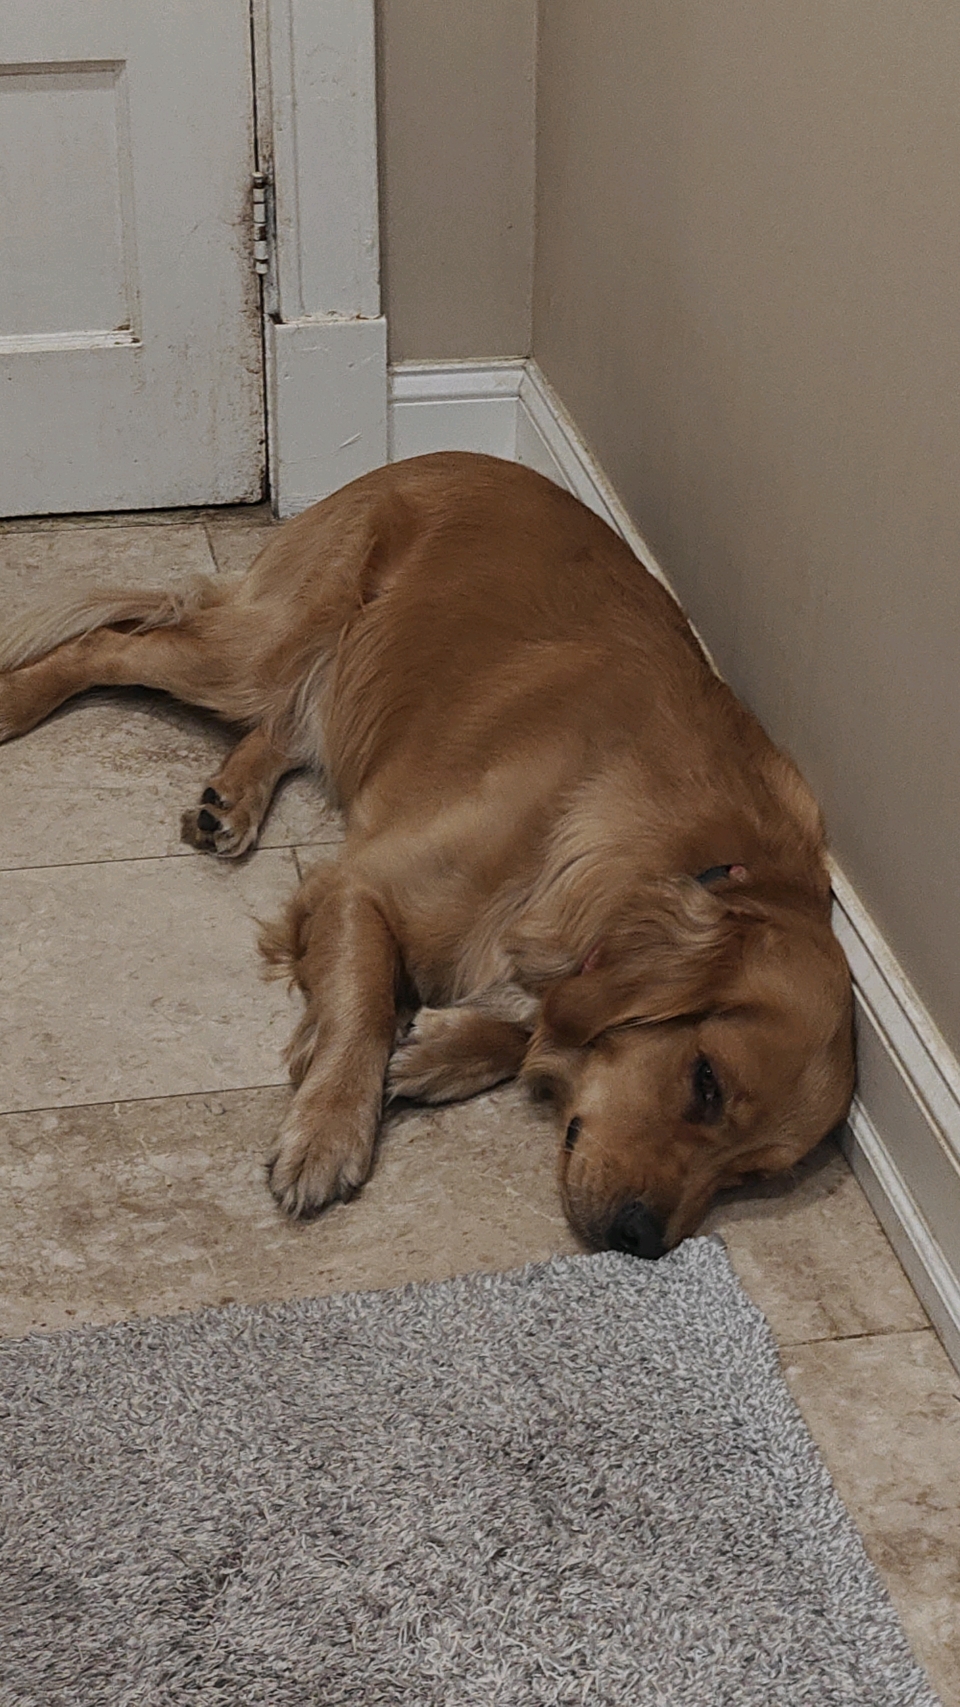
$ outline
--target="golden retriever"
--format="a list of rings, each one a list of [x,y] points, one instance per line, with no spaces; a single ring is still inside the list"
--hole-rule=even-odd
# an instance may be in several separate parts
[[[695,1229],[714,1193],[749,1174],[789,1168],[845,1117],[854,1079],[849,969],[831,931],[822,817],[801,776],[708,665],[680,609],[603,521],[566,492],[527,468],[471,453],[441,453],[385,467],[359,479],[279,529],[244,579],[206,578],[186,591],[98,592],[24,623],[0,650],[0,738],[22,734],[70,696],[95,685],[142,684],[211,710],[247,731],[182,823],[188,842],[227,858],[251,848],[278,781],[291,768],[315,766],[347,817],[343,852],[308,875],[280,924],[263,932],[265,956],[300,984],[306,1009],[288,1052],[295,1092],[269,1172],[282,1209],[303,1217],[356,1192],[370,1172],[385,1094],[433,1102],[464,1097],[518,1074],[554,1097],[560,1121],[559,1182],[567,1216],[583,1240],[653,1258]]]

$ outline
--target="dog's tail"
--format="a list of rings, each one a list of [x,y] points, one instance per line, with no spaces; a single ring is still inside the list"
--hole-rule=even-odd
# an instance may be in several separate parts
[[[179,625],[196,610],[216,600],[218,595],[208,577],[198,578],[176,588],[97,589],[49,609],[39,609],[25,615],[0,637],[0,671],[12,670],[43,656],[61,644],[99,629],[123,626],[133,633]]]

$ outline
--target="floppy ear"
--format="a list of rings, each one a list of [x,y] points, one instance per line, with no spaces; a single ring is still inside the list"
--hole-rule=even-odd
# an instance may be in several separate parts
[[[739,957],[745,919],[725,908],[722,902],[691,879],[661,884],[655,902],[641,914],[614,924],[589,956],[584,970],[553,985],[545,992],[541,1018],[544,1027],[560,1045],[580,1048],[604,1031],[623,1023],[651,1024],[707,1010]]]

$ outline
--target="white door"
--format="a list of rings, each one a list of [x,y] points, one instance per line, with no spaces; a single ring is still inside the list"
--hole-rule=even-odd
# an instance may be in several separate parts
[[[249,243],[254,136],[249,0],[1,0],[0,34],[0,515],[216,504],[260,498],[264,474],[263,390],[258,285]]]

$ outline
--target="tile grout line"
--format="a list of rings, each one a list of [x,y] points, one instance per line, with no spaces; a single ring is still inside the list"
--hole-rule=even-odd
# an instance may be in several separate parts
[[[131,855],[88,859],[15,866],[0,866],[0,872],[4,875],[13,875],[23,872],[47,872],[64,871],[103,866],[114,866],[131,864],[156,863],[168,860],[188,861],[190,857],[190,850],[159,854]],[[263,851],[285,851],[288,844],[275,850]]]
[[[99,866],[114,866],[130,864],[153,863],[169,860],[175,860],[191,863],[197,851],[187,847],[183,853],[178,851],[159,854],[133,855],[15,866],[0,866],[0,875],[11,875],[23,872],[47,872],[71,870]],[[258,854],[293,853],[298,872],[302,876],[296,855],[298,848],[340,846],[340,839],[327,841],[305,842],[300,838],[295,842],[259,846],[253,851]],[[217,869],[228,869],[232,866],[242,870],[244,862],[213,859]]]
[[[202,525],[209,555],[211,559],[214,575],[218,577],[223,573],[218,560],[209,521],[204,518]]]
[[[923,1326],[900,1327],[894,1326],[856,1333],[843,1333],[796,1341],[778,1342],[778,1351],[782,1354],[809,1346],[869,1341],[913,1334],[935,1334],[932,1324],[928,1322]]]
[[[245,1095],[251,1092],[291,1088],[289,1077],[278,1080],[239,1086],[202,1088],[149,1095],[108,1097],[104,1099],[74,1102],[66,1104],[45,1104],[0,1109],[0,1122],[20,1116],[48,1113],[63,1114],[90,1109],[119,1108],[154,1103],[179,1102],[191,1098],[203,1098]]]

